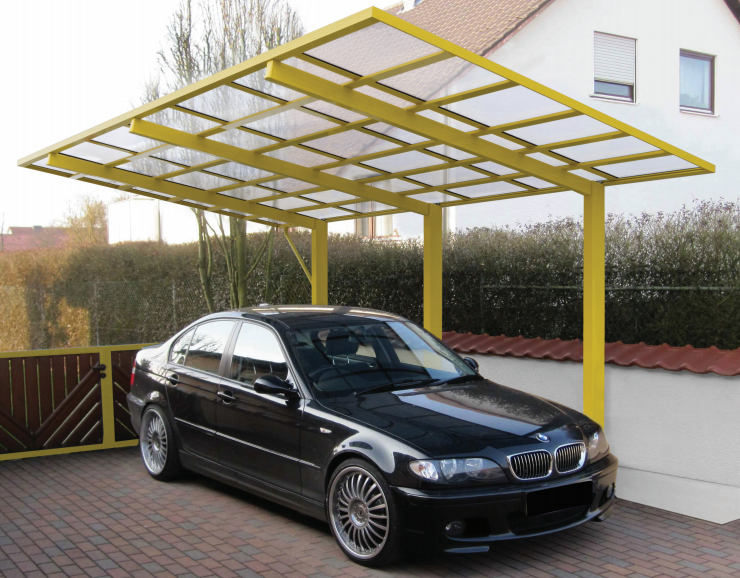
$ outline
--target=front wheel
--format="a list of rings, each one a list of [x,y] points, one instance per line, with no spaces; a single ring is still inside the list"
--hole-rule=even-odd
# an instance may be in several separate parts
[[[355,562],[366,566],[379,567],[401,559],[401,542],[399,516],[389,487],[381,473],[369,463],[360,459],[350,459],[340,465],[334,473],[330,482],[327,497],[328,516],[332,532],[336,540],[347,556]]]
[[[154,478],[161,481],[174,479],[183,473],[172,429],[166,416],[162,409],[153,405],[147,408],[142,417],[140,429],[140,447],[143,460],[148,473]]]

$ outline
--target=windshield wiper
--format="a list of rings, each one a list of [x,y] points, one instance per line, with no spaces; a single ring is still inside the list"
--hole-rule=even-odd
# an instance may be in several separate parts
[[[387,383],[369,388],[360,392],[354,392],[355,396],[363,395],[371,393],[377,393],[387,391],[391,391],[400,387],[406,388],[414,386],[432,383],[438,381],[432,377],[428,379],[413,379],[397,382]]]
[[[485,379],[478,374],[473,375],[465,375],[459,376],[445,380],[439,380],[434,383],[435,386],[442,385],[446,385],[458,383],[463,383],[469,381],[477,381]]]

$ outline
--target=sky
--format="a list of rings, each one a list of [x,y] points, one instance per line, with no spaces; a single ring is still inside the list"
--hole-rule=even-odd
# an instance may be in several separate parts
[[[156,54],[164,37],[168,20],[179,4],[179,0],[35,0],[31,2],[7,2],[3,4],[3,17],[0,21],[0,45],[3,56],[5,87],[0,93],[4,115],[5,136],[0,141],[0,219],[6,226],[48,226],[61,219],[68,207],[87,194],[110,200],[115,194],[95,185],[64,179],[17,167],[18,159],[114,117],[136,106],[144,81],[157,69]],[[291,0],[292,5],[300,12],[307,31],[312,31],[377,3],[366,0]],[[380,8],[395,2],[380,0]]]

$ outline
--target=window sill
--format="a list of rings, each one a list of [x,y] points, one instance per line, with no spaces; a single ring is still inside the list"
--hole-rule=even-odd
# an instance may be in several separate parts
[[[682,113],[695,115],[699,116],[715,118],[719,118],[720,115],[712,112],[703,112],[696,110],[681,108],[678,110]]]
[[[610,97],[594,94],[590,94],[589,96],[594,99],[606,102],[622,104],[633,105],[639,105],[639,103],[637,102],[615,98],[608,98]]]

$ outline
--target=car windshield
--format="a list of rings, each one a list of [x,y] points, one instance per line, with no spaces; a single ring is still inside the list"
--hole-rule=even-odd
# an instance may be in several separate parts
[[[379,321],[364,319],[355,323],[338,324],[292,329],[291,341],[302,369],[318,397],[339,397],[353,394],[358,395],[370,390],[381,390],[411,387],[418,382],[425,384],[468,376],[475,377],[477,373],[453,352],[412,323],[403,321]]]

